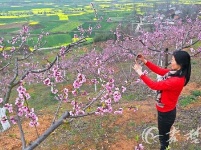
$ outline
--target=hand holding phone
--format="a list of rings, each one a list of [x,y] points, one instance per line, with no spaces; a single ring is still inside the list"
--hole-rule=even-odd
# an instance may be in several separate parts
[[[139,60],[144,63],[148,62],[147,61],[142,54],[137,54],[135,61],[137,64]]]

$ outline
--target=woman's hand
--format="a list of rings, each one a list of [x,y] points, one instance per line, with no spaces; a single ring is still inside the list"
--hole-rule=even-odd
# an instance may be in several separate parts
[[[142,67],[137,63],[136,63],[133,68],[137,73],[137,74],[141,76],[143,74],[142,69]]]
[[[139,60],[145,64],[147,63],[147,61],[143,55],[142,54],[138,54],[136,57],[136,61]]]

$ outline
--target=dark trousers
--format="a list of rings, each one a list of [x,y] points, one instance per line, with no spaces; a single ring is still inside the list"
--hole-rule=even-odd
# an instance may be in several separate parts
[[[159,139],[161,147],[160,150],[164,150],[168,147],[169,143],[169,139],[170,137],[169,135],[171,127],[173,124],[175,120],[176,116],[176,108],[171,111],[167,112],[159,112],[158,110],[158,123],[159,135]]]

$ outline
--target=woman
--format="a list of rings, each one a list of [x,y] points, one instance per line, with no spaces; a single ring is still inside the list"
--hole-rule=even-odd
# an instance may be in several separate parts
[[[156,106],[158,113],[158,123],[159,135],[159,139],[161,146],[160,150],[164,150],[168,147],[169,143],[169,134],[171,127],[173,124],[175,120],[176,116],[176,105],[178,101],[178,98],[183,88],[189,81],[191,73],[191,64],[190,55],[185,51],[175,51],[173,54],[171,62],[171,70],[169,69],[164,69],[157,66],[149,61],[146,60],[142,54],[138,55],[137,59],[141,60],[150,70],[163,77],[161,81],[154,81],[150,79],[147,75],[143,74],[142,69],[142,68],[137,62],[134,66],[134,69],[143,81],[147,86],[154,90],[157,90],[157,101]]]

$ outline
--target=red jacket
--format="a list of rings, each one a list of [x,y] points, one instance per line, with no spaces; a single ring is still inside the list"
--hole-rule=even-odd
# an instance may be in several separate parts
[[[161,96],[161,101],[164,105],[164,107],[162,108],[156,105],[157,110],[161,112],[167,112],[172,110],[175,108],[178,101],[178,98],[184,86],[185,82],[185,77],[171,77],[165,80],[159,81],[155,81],[151,80],[148,76],[144,75],[141,75],[140,77],[144,82],[146,84],[152,89],[155,90],[160,90],[162,91]],[[169,69],[164,69],[159,67],[152,63],[148,61],[146,64],[147,67],[151,70],[157,74],[162,76],[166,74],[166,73],[170,71]]]

